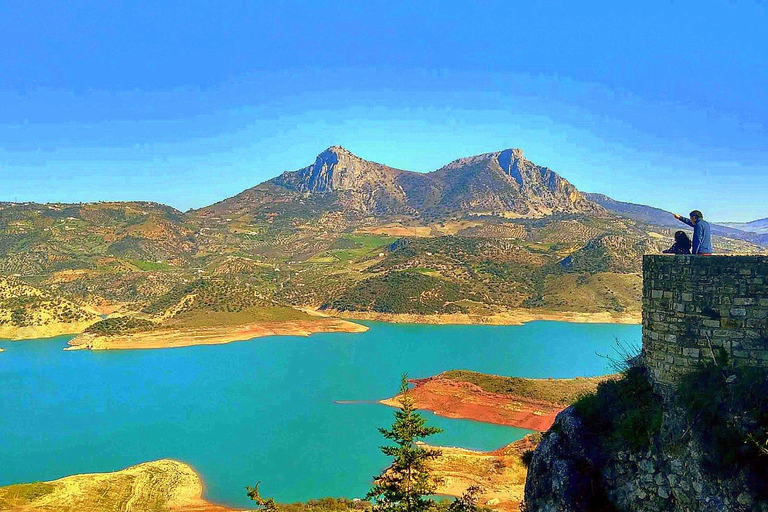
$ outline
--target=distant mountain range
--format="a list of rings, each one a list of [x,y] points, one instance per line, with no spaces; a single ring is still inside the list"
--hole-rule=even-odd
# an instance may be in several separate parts
[[[541,217],[555,213],[580,213],[605,216],[605,210],[585,199],[572,184],[550,169],[536,165],[525,159],[521,149],[510,149],[456,160],[433,172],[421,173],[397,169],[362,159],[340,146],[334,146],[320,153],[313,164],[299,170],[288,172],[210,207],[197,211],[201,215],[231,215],[256,212],[289,202],[303,201],[308,209],[315,212],[331,210],[343,212],[347,215],[387,217],[398,215],[429,219],[459,213],[504,213],[521,217]]]
[[[678,228],[683,225],[674,218],[672,212],[657,208],[639,204],[617,201],[605,195],[597,193],[584,193],[584,197],[600,205],[609,211],[617,215],[653,225],[674,228]],[[747,223],[710,223],[713,235],[728,237],[749,241],[761,244],[768,245],[768,218]]]
[[[757,233],[762,234],[768,234],[768,218],[761,219],[744,223],[730,223],[732,222],[721,223],[722,225],[744,231]]]
[[[241,299],[275,308],[286,306],[322,308],[329,313],[388,315],[464,314],[479,319],[523,309],[637,316],[640,308],[641,255],[669,247],[675,229],[686,228],[662,209],[617,201],[600,194],[584,194],[554,171],[526,160],[518,148],[458,159],[430,173],[415,173],[364,160],[338,145],[321,152],[310,166],[283,174],[208,207],[183,213],[165,205],[143,202],[109,202],[71,204],[0,203],[0,275],[13,276],[15,284],[0,303],[0,323],[7,333],[45,317],[74,322],[97,321],[96,312],[135,315],[142,320],[157,320],[157,303],[178,310],[200,293],[178,294],[194,283],[213,281],[215,290],[239,290]],[[765,252],[768,242],[763,221],[737,225],[712,225],[717,252]],[[194,315],[218,315],[234,307],[220,294],[199,303]],[[32,287],[44,301],[12,296],[23,285]],[[59,313],[62,304],[88,312],[81,314]]]

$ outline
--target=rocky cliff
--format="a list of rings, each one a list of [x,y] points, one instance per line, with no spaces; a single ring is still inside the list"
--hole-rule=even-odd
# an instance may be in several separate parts
[[[768,511],[768,483],[765,472],[768,465],[768,337],[768,288],[765,277],[768,260],[763,256],[707,257],[645,255],[643,267],[643,354],[632,359],[620,380],[601,384],[594,395],[587,395],[559,415],[532,456],[525,491],[528,512],[610,511],[623,510],[698,512],[729,512]]]
[[[642,449],[602,450],[599,442],[591,436],[582,416],[571,407],[559,414],[554,424],[535,451],[529,469],[525,490],[526,512],[574,512],[640,510],[650,512],[733,512],[768,511],[768,502],[756,488],[753,475],[748,468],[733,467],[733,471],[724,473],[713,471],[708,460],[706,447],[678,421],[680,412],[672,408],[664,412],[664,426],[652,439],[648,446]]]

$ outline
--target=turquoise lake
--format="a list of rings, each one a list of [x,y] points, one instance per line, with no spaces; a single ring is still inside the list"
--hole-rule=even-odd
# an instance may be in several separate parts
[[[13,342],[0,339],[0,405],[0,485],[54,479],[77,473],[113,471],[145,461],[169,457],[188,463],[203,476],[207,499],[232,506],[249,506],[244,487],[261,480],[263,493],[280,501],[295,501],[326,496],[363,497],[373,476],[387,464],[377,447],[384,441],[375,428],[392,424],[392,409],[375,403],[338,404],[334,401],[373,401],[396,394],[402,372],[416,379],[451,369],[466,369],[502,375],[534,378],[596,376],[612,371],[606,355],[615,356],[615,339],[639,348],[641,326],[536,321],[522,326],[450,326],[410,325],[363,322],[371,328],[364,334],[317,334],[310,337],[271,337],[231,344],[170,349],[103,352],[61,351],[70,337]],[[525,430],[461,420],[445,419],[426,412],[429,423],[445,430],[428,440],[433,444],[491,450],[523,437]]]

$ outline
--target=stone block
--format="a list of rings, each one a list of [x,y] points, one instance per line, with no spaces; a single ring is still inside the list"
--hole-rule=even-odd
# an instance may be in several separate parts
[[[692,357],[698,359],[700,356],[700,350],[696,348],[683,348],[683,355],[688,357]]]

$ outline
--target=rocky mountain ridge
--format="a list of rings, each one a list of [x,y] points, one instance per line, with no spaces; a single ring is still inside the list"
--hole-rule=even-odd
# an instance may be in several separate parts
[[[200,215],[242,213],[259,210],[266,205],[293,200],[303,200],[320,210],[325,209],[360,215],[390,216],[435,217],[459,213],[480,213],[537,218],[556,213],[579,213],[593,215],[606,215],[604,209],[583,197],[573,185],[549,168],[539,166],[527,160],[520,149],[510,149],[458,159],[432,172],[422,173],[398,169],[362,159],[340,146],[332,146],[318,155],[313,165],[294,171],[290,171],[217,204],[197,211]]]

